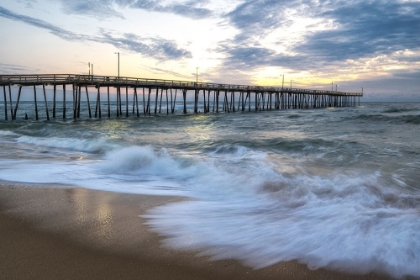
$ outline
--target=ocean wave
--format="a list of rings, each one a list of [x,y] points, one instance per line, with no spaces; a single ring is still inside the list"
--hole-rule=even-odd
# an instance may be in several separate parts
[[[17,136],[20,135],[16,133],[8,130],[0,130],[0,137],[3,136]]]
[[[402,113],[406,112],[419,111],[419,108],[412,107],[410,108],[393,107],[391,107],[381,111],[384,113]]]
[[[405,116],[404,118],[406,123],[413,124],[420,124],[420,115],[415,115],[413,116]]]
[[[46,138],[40,137],[24,136],[20,136],[17,140],[18,143],[21,143],[47,147],[60,148],[100,154],[104,153],[117,147],[115,144],[111,144],[104,140],[92,139],[84,139],[66,138],[52,137]]]
[[[305,152],[309,152],[324,151],[327,147],[330,149],[340,144],[339,142],[314,137],[314,138],[291,139],[285,138],[276,138],[265,141],[264,142],[266,148],[271,148],[287,152],[295,152],[300,153]]]
[[[349,137],[339,137],[328,139],[319,138],[315,137],[311,138],[290,138],[276,137],[278,138],[264,139],[251,139],[239,141],[237,139],[233,139],[213,142],[204,148],[208,155],[214,157],[247,158],[264,158],[267,154],[265,151],[286,153],[290,153],[294,155],[311,154],[317,155],[327,153],[335,153],[337,149],[348,144],[358,144]]]
[[[356,120],[374,121],[386,121],[392,119],[392,118],[382,114],[359,114],[361,115],[357,115],[350,118]]]
[[[357,116],[353,117],[353,119],[358,120],[360,120],[372,122],[389,122],[395,124],[402,124],[406,123],[413,124],[420,124],[420,115],[397,115],[393,116],[380,114],[371,114],[373,115],[366,114],[362,114]]]
[[[171,157],[164,148],[157,152],[152,146],[132,146],[113,150],[107,153],[105,158],[100,166],[104,171],[111,172],[114,174],[139,174],[139,172],[146,173],[153,175],[160,176],[169,174],[170,170],[179,169],[179,163],[172,159]]]
[[[239,148],[239,152],[238,157],[232,157],[223,153],[210,155],[192,155],[181,152],[174,152],[170,153],[164,148],[157,149],[151,146],[132,146],[116,149],[107,153],[103,161],[97,164],[98,171],[105,174],[124,175],[130,175],[133,180],[139,179],[144,180],[155,179],[180,182],[187,188],[199,192],[203,191],[207,193],[210,191],[217,193],[223,185],[230,184],[231,189],[243,189],[245,183],[250,181],[247,174],[259,173],[259,175],[272,172],[271,166],[262,153],[254,152],[249,152],[244,148]],[[227,183],[233,179],[234,183]]]
[[[252,150],[246,147],[238,145],[221,145],[223,146],[218,146],[213,150],[208,153],[209,155],[214,156],[242,157],[246,156],[250,154]]]

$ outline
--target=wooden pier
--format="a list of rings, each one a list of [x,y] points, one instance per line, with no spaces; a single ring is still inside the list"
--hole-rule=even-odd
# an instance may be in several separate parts
[[[3,89],[4,120],[16,120],[22,94],[22,87],[33,87],[33,96],[35,119],[39,120],[39,114],[37,96],[37,88],[42,87],[44,109],[46,118],[69,118],[78,119],[84,107],[87,111],[89,118],[98,118],[115,116],[124,117],[157,114],[175,114],[177,94],[181,94],[182,108],[182,113],[187,114],[187,94],[193,94],[193,113],[278,110],[358,106],[363,93],[278,87],[252,86],[167,80],[121,77],[63,74],[44,74],[42,75],[0,75],[0,85]],[[53,95],[52,100],[48,100],[46,92],[46,86],[52,87]],[[111,101],[110,90],[116,91],[116,101]],[[115,107],[111,113],[111,102],[117,103]],[[101,100],[101,95],[106,95],[106,100]],[[61,101],[57,99],[57,94],[61,94]],[[81,106],[82,97],[86,103]],[[17,96],[16,101],[12,100],[12,96]],[[95,104],[90,104],[93,99]],[[57,106],[60,101],[61,107]],[[26,114],[24,118],[28,118]]]

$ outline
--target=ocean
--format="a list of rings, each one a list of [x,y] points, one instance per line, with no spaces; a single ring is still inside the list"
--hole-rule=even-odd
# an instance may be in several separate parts
[[[78,120],[58,118],[47,122],[44,115],[36,122],[31,114],[28,120],[4,121],[3,115],[0,121],[0,180],[15,182],[72,186],[91,189],[138,194],[180,196],[188,199],[151,209],[146,216],[150,229],[166,237],[165,246],[179,250],[196,250],[215,259],[236,259],[256,269],[292,259],[305,264],[311,269],[326,268],[357,273],[384,272],[393,277],[420,276],[420,103],[363,103],[357,107],[253,112],[182,114],[178,107],[176,115],[154,115],[150,116],[90,119],[85,116]],[[33,103],[23,102],[19,110],[33,112]]]

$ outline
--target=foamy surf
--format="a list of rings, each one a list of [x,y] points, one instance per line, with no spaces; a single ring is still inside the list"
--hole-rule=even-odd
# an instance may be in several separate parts
[[[308,265],[311,269],[325,268],[338,269],[354,273],[385,272],[394,277],[401,278],[408,275],[419,277],[420,273],[420,205],[420,196],[412,193],[403,193],[392,188],[381,186],[376,175],[367,176],[322,178],[300,176],[293,178],[281,178],[276,182],[268,182],[253,190],[249,190],[253,195],[235,197],[231,195],[228,199],[192,201],[167,205],[151,210],[147,216],[149,226],[161,234],[168,236],[164,244],[172,248],[199,250],[215,259],[238,259],[256,269],[272,265],[279,262],[295,260]]]
[[[296,260],[313,269],[323,267],[357,273],[380,272],[399,278],[409,276],[420,277],[419,251],[420,161],[416,119],[418,115],[416,106],[406,105],[387,111],[384,105],[367,105],[347,110],[324,110],[261,112],[253,114],[230,114],[121,119],[65,123],[12,122],[0,130],[0,179],[9,181],[64,184],[99,190],[143,194],[184,196],[192,200],[164,206],[151,210],[147,216],[150,227],[167,238],[165,244],[172,248],[197,250],[216,259],[235,258],[252,267],[259,268],[290,260]]]

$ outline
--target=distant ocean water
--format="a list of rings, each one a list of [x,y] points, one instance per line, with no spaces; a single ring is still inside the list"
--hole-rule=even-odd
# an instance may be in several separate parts
[[[156,231],[168,237],[165,242],[170,247],[178,249],[197,249],[216,258],[236,258],[257,269],[282,261],[297,260],[312,269],[324,267],[360,273],[380,271],[397,278],[409,275],[420,278],[420,103],[378,104],[371,103],[357,107],[341,108],[234,113],[143,116],[126,118],[83,119],[78,121],[57,119],[50,121],[0,121],[0,180],[34,183],[56,183],[109,191],[145,194],[185,196],[192,200],[151,209],[147,216],[149,225]],[[33,111],[31,103],[23,103],[21,110]]]

